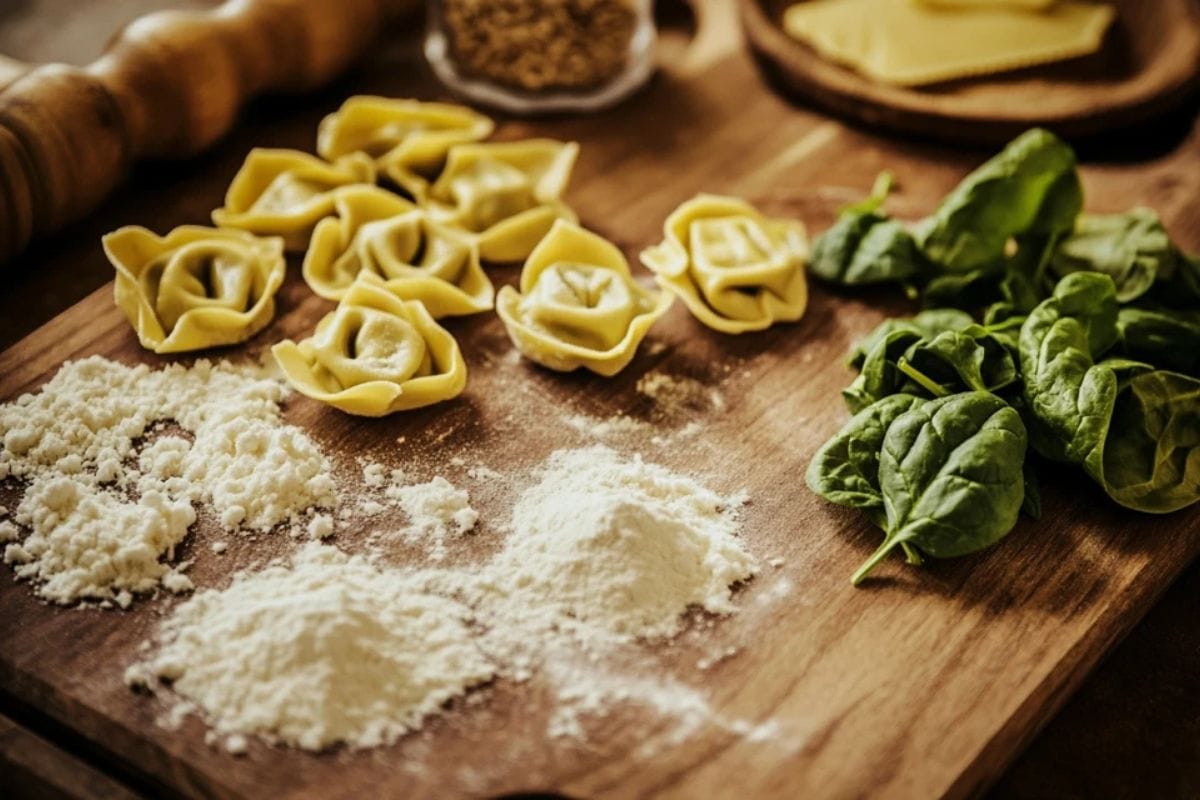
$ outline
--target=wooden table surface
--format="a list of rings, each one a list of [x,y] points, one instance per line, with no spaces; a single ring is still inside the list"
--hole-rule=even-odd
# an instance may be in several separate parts
[[[994,798],[1200,797],[1200,605],[1200,564],[1194,564],[1165,594],[1154,609],[1097,670],[990,791]],[[131,221],[162,230],[183,222],[201,222],[223,193],[225,180],[250,145],[310,147],[318,112],[351,92],[387,92],[397,74],[426,76],[412,38],[397,37],[371,54],[365,66],[315,98],[273,99],[255,104],[233,136],[210,153],[189,163],[146,167],[96,215],[53,240],[41,243],[10,267],[0,298],[0,351],[110,279],[111,271],[98,248],[100,234]],[[124,775],[104,776],[105,766],[86,745],[11,698],[0,696],[0,774],[20,777],[30,796],[118,797],[155,790]],[[1194,116],[1165,121],[1152,129],[1088,145],[1082,154],[1091,169],[1117,186],[1123,181],[1143,192],[1127,201],[1154,205],[1164,212],[1174,235],[1194,250],[1200,247],[1200,192],[1180,176],[1156,166],[1183,148],[1197,149],[1200,135]],[[56,60],[82,64],[97,54],[109,32],[146,10],[163,6],[167,0],[9,0],[0,5],[0,53],[31,61]],[[850,131],[873,169],[897,153],[927,159],[942,171],[930,180],[942,181],[985,155],[872,136],[870,132]],[[791,204],[816,230],[828,223],[830,202],[814,187],[797,186],[791,196],[774,200]],[[693,59],[736,59],[733,27],[725,24],[713,39],[688,52]],[[204,6],[203,0],[176,1],[174,6]]]

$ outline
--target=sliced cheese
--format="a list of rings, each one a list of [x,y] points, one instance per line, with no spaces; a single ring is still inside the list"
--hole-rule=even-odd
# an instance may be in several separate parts
[[[842,63],[880,82],[911,86],[995,73],[1085,55],[1098,50],[1115,13],[1110,5],[1065,0],[1038,12],[992,5],[969,9],[938,8],[910,0],[807,0],[785,10],[783,28],[795,38],[811,46],[826,58]]]

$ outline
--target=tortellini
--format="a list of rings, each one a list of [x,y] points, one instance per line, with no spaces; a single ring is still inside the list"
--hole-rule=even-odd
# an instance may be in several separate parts
[[[432,404],[458,396],[466,385],[467,369],[460,349],[454,337],[437,323],[420,300],[405,299],[368,278],[356,282],[346,292],[337,308],[319,322],[313,336],[300,342],[284,341],[273,346],[273,355],[296,391],[354,415],[375,417]]]
[[[447,152],[452,145],[483,140],[493,132],[494,124],[491,119],[463,106],[405,99],[394,99],[370,96],[356,96],[348,99],[337,112],[329,115],[321,122],[318,133],[318,153],[329,162],[354,152],[362,152],[372,158],[380,172],[415,199],[422,199],[429,183],[445,163]]]
[[[682,298],[692,313],[704,324],[721,332],[734,333],[765,329],[776,322],[799,320],[807,305],[807,287],[804,266],[808,255],[804,226],[796,221],[766,218],[745,201],[736,198],[701,194],[678,207],[664,223],[665,242],[642,251],[640,260],[657,275],[658,284]]]
[[[632,360],[637,347],[655,321],[667,311],[673,299],[669,293],[645,290],[632,279],[628,263],[619,249],[601,237],[567,221],[559,220],[526,261],[520,277],[520,293],[507,285],[498,293],[497,310],[514,344],[526,357],[551,369],[569,371],[582,366],[603,376],[615,375]]]
[[[212,217],[217,226],[243,229],[258,234],[283,236],[288,251],[299,251],[305,247],[316,223],[333,212],[333,190],[339,187],[359,183],[373,183],[376,170],[371,159],[363,153],[351,154],[331,164],[309,154],[293,150],[256,148],[252,150],[227,191],[224,207],[214,211]]]
[[[117,274],[114,286],[115,301],[132,324],[143,347],[158,353],[175,353],[244,342],[269,324],[275,312],[274,296],[284,279],[286,268],[281,238],[260,238],[243,231],[214,229],[198,226],[181,226],[162,238],[140,226],[126,226],[103,237],[103,247]]]
[[[337,216],[322,220],[316,227],[303,264],[303,276],[314,292],[329,299],[339,300],[361,274],[372,274],[391,281],[423,281],[428,283],[425,303],[434,317],[470,314],[492,309],[495,289],[481,267],[477,246],[466,234],[434,222],[417,206],[386,190],[369,186],[352,186],[336,190],[334,204]]]
[[[525,259],[558,218],[576,221],[575,213],[559,199],[568,182],[578,150],[577,144],[544,139],[532,139],[518,142],[464,144],[451,147],[445,168],[429,189],[426,205],[435,219],[470,233],[476,238],[482,260],[494,262],[515,262]]]

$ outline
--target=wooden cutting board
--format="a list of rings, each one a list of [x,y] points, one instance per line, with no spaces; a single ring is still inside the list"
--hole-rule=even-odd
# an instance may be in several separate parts
[[[528,470],[553,449],[592,442],[564,420],[575,413],[605,418],[622,412],[653,427],[609,443],[695,475],[719,491],[748,490],[745,544],[764,561],[781,558],[736,594],[740,613],[686,633],[670,646],[648,645],[628,664],[694,689],[719,716],[759,726],[753,738],[707,722],[677,742],[672,721],[637,705],[615,704],[606,716],[585,719],[586,743],[545,737],[550,708],[540,679],[519,687],[500,681],[390,748],[314,755],[254,744],[239,760],[204,745],[204,725],[193,719],[172,731],[155,724],[164,707],[123,687],[122,672],[174,599],[141,600],[127,612],[51,608],[37,602],[26,585],[0,581],[0,690],[70,728],[113,761],[169,794],[221,797],[447,797],[547,790],[577,797],[964,797],[980,793],[1200,549],[1200,511],[1151,518],[1116,510],[1090,482],[1068,471],[1047,481],[1042,521],[1023,520],[1005,541],[985,554],[915,570],[890,560],[867,586],[852,590],[847,577],[876,545],[877,535],[861,516],[822,502],[803,487],[803,472],[813,452],[847,417],[837,393],[853,377],[841,362],[849,345],[886,315],[912,310],[888,294],[842,295],[814,284],[810,311],[801,323],[733,338],[702,329],[677,303],[629,368],[615,379],[553,374],[514,359],[499,321],[491,314],[449,323],[469,359],[470,379],[465,395],[446,405],[376,421],[352,419],[300,397],[288,403],[286,417],[310,431],[348,477],[359,454],[407,469],[419,479],[441,474],[469,490],[484,519],[474,546],[481,555],[495,545],[514,494],[528,482]],[[618,242],[630,256],[659,238],[662,220],[676,204],[702,190],[743,195],[770,214],[797,216],[815,232],[826,228],[839,206],[865,192],[879,168],[892,168],[901,187],[891,206],[901,217],[923,214],[983,155],[887,140],[792,107],[769,92],[717,20],[648,89],[623,107],[595,117],[500,124],[501,138],[543,135],[580,141],[583,150],[568,197],[586,224]],[[353,90],[432,98],[439,93],[406,50],[385,52],[374,66],[306,107],[281,108],[176,182],[116,201],[100,218],[158,227],[198,221],[216,204],[249,144],[311,144],[316,120]],[[106,286],[0,356],[0,398],[35,389],[66,359],[97,353],[126,362],[167,363],[141,351]],[[1181,245],[1200,248],[1200,130],[1145,163],[1085,167],[1089,209],[1112,212],[1140,202],[1156,207]],[[218,532],[202,520],[183,549],[198,586],[221,586],[232,571],[296,547],[287,537],[236,540],[222,557],[207,548]],[[294,268],[275,324],[249,344],[257,350],[282,337],[303,335],[330,306],[307,291]],[[687,411],[665,409],[637,391],[638,378],[655,372],[693,380],[703,388]],[[506,474],[503,483],[473,482],[466,470],[481,463]],[[64,245],[102,263],[95,237]],[[334,540],[350,550],[362,545],[352,530]],[[515,281],[515,268],[493,271],[497,284]],[[697,664],[731,648],[736,653],[704,669]],[[692,420],[703,426],[697,436],[677,435]],[[17,266],[36,270],[37,254]]]

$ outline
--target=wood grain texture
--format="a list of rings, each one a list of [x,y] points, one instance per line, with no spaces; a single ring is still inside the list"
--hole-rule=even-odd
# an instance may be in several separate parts
[[[42,737],[0,713],[0,772],[4,777],[5,795],[12,800],[135,800],[138,795],[103,772],[67,753]]]
[[[739,0],[749,42],[778,82],[802,97],[863,123],[950,140],[993,145],[1003,143],[1030,126],[1044,125],[1066,136],[1088,136],[1144,123],[1195,97],[1200,81],[1200,5],[1194,0],[1117,0],[1118,17],[1099,52],[1090,56],[978,79],[949,81],[917,89],[880,84],[827,60],[783,32],[779,21],[784,10],[798,0]]]
[[[376,37],[383,25],[415,7],[415,0],[232,0],[223,7],[205,11],[167,10],[136,19],[118,34],[101,57],[85,68],[50,63],[25,70],[13,61],[0,64],[0,266],[33,240],[83,217],[114,189],[137,160],[187,157],[205,149],[229,130],[245,101],[263,92],[309,92],[343,71]]]
[[[617,379],[557,375],[508,359],[509,344],[493,315],[449,323],[464,344],[472,374],[466,395],[450,404],[381,421],[353,420],[300,398],[288,405],[288,418],[307,427],[350,470],[352,455],[363,454],[468,486],[485,520],[478,547],[494,540],[511,492],[472,484],[447,461],[454,455],[506,469],[515,492],[530,467],[554,447],[584,442],[560,421],[563,413],[628,414],[677,430],[688,418],[665,413],[635,391],[636,380],[651,370],[689,377],[723,394],[727,409],[697,409],[705,434],[664,449],[647,440],[626,443],[654,460],[693,472],[721,491],[746,486],[754,500],[746,514],[746,542],[759,556],[784,558],[737,594],[741,613],[668,648],[646,648],[662,671],[700,688],[722,714],[777,724],[776,736],[754,743],[709,726],[677,746],[656,716],[623,706],[591,725],[588,745],[546,740],[544,687],[498,684],[478,707],[459,708],[394,747],[358,754],[307,755],[254,745],[246,760],[234,760],[203,745],[203,726],[193,720],[174,732],[154,726],[161,707],[124,689],[120,673],[171,600],[142,601],[127,613],[44,608],[22,584],[0,584],[0,689],[41,708],[126,763],[185,795],[240,797],[303,795],[437,797],[538,789],[604,797],[961,797],[984,787],[1200,548],[1200,519],[1195,512],[1163,518],[1140,517],[1111,508],[1098,489],[1080,476],[1063,475],[1046,488],[1047,514],[1040,523],[1023,522],[1002,545],[980,556],[911,571],[896,560],[867,589],[850,590],[847,576],[874,547],[876,535],[859,516],[822,503],[803,488],[802,471],[814,450],[846,417],[836,393],[852,376],[840,365],[846,346],[886,314],[908,308],[886,295],[848,296],[813,287],[813,307],[801,323],[743,337],[724,337],[701,328],[678,306],[650,336],[662,351],[644,353]],[[887,165],[901,184],[891,208],[904,217],[925,213],[978,157],[874,137],[791,107],[759,86],[748,58],[719,49],[667,72],[627,105],[596,117],[501,124],[503,139],[535,134],[578,139],[584,147],[568,198],[588,225],[618,241],[629,255],[657,239],[663,217],[699,189],[742,194],[769,213],[795,215],[819,231]],[[99,352],[129,362],[164,363],[140,351],[105,287],[0,357],[0,397],[35,387],[66,358]],[[1140,201],[1156,207],[1182,245],[1200,246],[1194,199],[1200,191],[1198,131],[1170,154],[1148,163],[1085,168],[1090,209],[1110,212]],[[223,585],[231,569],[293,548],[289,540],[234,541],[223,558],[207,552],[216,531],[201,523],[184,549],[198,585]],[[159,228],[197,220],[218,197],[240,160],[232,153],[189,181],[140,202],[172,201],[153,218]],[[330,305],[311,296],[294,274],[284,292],[278,322],[251,342],[251,348],[306,331]],[[401,70],[376,72],[363,89],[433,98],[437,90]],[[700,672],[696,659],[733,645],[739,655]],[[665,749],[649,762],[637,754],[647,741]],[[311,141],[313,130],[295,129],[289,144]],[[81,246],[82,258],[103,259],[98,247]],[[492,273],[501,284],[516,279],[509,268]],[[351,533],[337,539],[346,548],[358,546]]]

